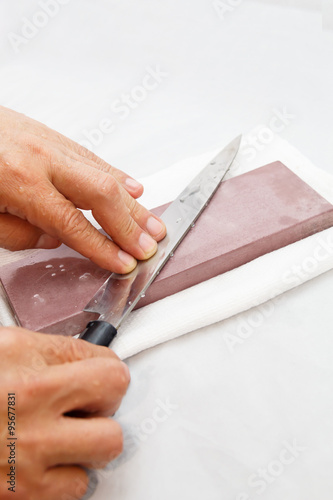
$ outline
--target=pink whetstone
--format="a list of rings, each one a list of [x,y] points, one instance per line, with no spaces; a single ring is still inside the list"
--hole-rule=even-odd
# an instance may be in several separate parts
[[[174,256],[166,265],[139,303],[140,307],[158,300],[242,265],[260,256],[333,226],[333,206],[318,194],[280,162],[275,162],[224,182],[193,228],[177,249]],[[22,326],[33,330],[53,333],[78,334],[95,315],[81,312],[109,274],[67,247],[63,245],[55,250],[41,250],[20,261],[0,268],[0,277],[13,308]],[[159,216],[166,206],[154,210]]]

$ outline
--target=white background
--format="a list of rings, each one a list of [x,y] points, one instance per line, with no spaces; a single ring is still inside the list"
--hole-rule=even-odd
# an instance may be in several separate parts
[[[0,0],[0,103],[28,114],[80,142],[107,117],[115,124],[114,132],[104,135],[94,152],[136,177],[145,176],[184,158],[218,148],[239,133],[260,125],[268,127],[276,113],[284,110],[290,117],[280,133],[318,166],[333,173],[333,98],[333,43],[330,2],[324,2],[323,17],[320,2],[224,1],[231,8],[224,13],[208,0],[170,0],[163,2],[148,0],[70,0],[15,52],[12,34],[20,35],[27,20],[35,20],[41,9],[39,1]],[[131,386],[118,417],[125,430],[125,453],[100,476],[100,485],[93,498],[123,500],[205,499],[214,500],[331,500],[333,492],[333,402],[332,271],[286,294],[264,321],[253,327],[250,336],[231,353],[221,333],[237,333],[242,324],[255,324],[255,309],[142,353],[129,360],[132,376]],[[150,69],[158,67],[168,75],[123,119],[111,109],[112,103],[135,90]],[[253,485],[260,468],[271,472],[261,484],[263,492]],[[296,444],[299,450],[284,463],[287,447]],[[173,405],[168,413],[158,409],[168,400]]]
[[[317,2],[304,2],[305,9],[279,7],[283,2],[253,2],[245,0],[226,12],[216,8],[211,0],[188,0],[163,2],[123,0],[100,0],[96,2],[85,0],[62,0],[68,2],[26,43],[20,43],[16,54],[9,39],[10,33],[20,35],[27,19],[31,22],[41,9],[38,1],[1,0],[1,70],[2,103],[29,114],[79,141],[86,139],[82,131],[95,129],[103,118],[110,118],[115,124],[115,132],[106,135],[95,151],[120,168],[140,177],[184,158],[221,147],[226,140],[259,124],[268,125],[275,109],[286,109],[294,118],[282,134],[323,169],[332,169],[333,144],[332,137],[332,72],[331,67],[333,43],[328,33],[323,31],[323,16]],[[125,120],[111,110],[112,103],[142,83],[147,67],[157,67],[169,74]]]

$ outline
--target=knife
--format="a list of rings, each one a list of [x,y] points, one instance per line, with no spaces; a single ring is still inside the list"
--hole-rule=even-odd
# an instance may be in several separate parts
[[[167,228],[167,235],[158,245],[158,251],[148,260],[139,262],[137,266],[131,273],[124,275],[112,273],[83,310],[99,314],[99,319],[88,323],[86,328],[78,337],[94,344],[108,346],[117,334],[117,330],[132,310],[154,280],[180,243],[189,231],[205,208],[229,170],[238,152],[242,136],[238,136],[215,157],[208,164],[167,208],[161,217]]]

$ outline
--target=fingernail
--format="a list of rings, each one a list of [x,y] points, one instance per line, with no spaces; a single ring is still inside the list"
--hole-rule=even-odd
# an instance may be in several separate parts
[[[128,267],[134,268],[136,265],[136,261],[134,257],[127,253],[122,250],[119,250],[118,252],[118,256],[121,261]]]
[[[131,188],[134,189],[142,188],[142,184],[141,184],[135,180],[131,178],[127,178],[125,182],[126,185]]]
[[[156,241],[147,234],[142,232],[139,238],[139,244],[141,248],[145,253],[149,253],[153,251],[156,247],[157,244]]]
[[[85,494],[81,499],[82,500],[87,500],[91,498],[95,491],[98,485],[98,479],[96,471],[84,467],[82,468],[86,471],[89,481],[88,488]]]
[[[155,236],[159,235],[163,230],[164,232],[164,227],[162,223],[155,218],[155,217],[152,216],[148,219],[147,224],[147,229],[150,234],[154,236]]]
[[[50,249],[57,248],[62,243],[57,239],[52,237],[46,234],[42,234],[38,240],[35,246],[36,249]]]

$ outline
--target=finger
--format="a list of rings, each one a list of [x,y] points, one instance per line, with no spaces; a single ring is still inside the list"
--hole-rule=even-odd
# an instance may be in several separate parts
[[[94,167],[101,171],[108,173],[114,176],[117,180],[123,187],[133,198],[137,199],[142,195],[144,190],[143,185],[133,178],[124,172],[112,166],[100,158],[90,151],[84,148],[79,145],[76,146],[79,146],[77,150],[72,152],[73,154],[72,158],[80,163],[84,162],[85,163],[89,162],[89,165]]]
[[[73,167],[54,172],[53,182],[59,191],[81,208],[86,209],[91,209],[95,218],[103,228],[121,248],[138,259],[142,260],[150,257],[156,252],[157,246],[155,242],[163,238],[166,232],[165,226],[162,221],[135,201],[112,176],[104,172],[97,172],[93,169],[85,169],[82,173],[82,168],[73,163]]]
[[[82,164],[91,166],[114,176],[118,180],[131,196],[137,198],[141,196],[143,192],[143,185],[124,172],[112,166],[101,158],[99,157],[91,151],[59,133],[51,130],[52,134],[48,134],[47,138],[49,142],[59,150],[59,144],[64,155],[64,156],[80,163],[82,168]],[[57,142],[58,143],[54,144],[54,134],[56,134]]]
[[[113,359],[119,361],[118,356],[109,348],[102,346],[95,345],[81,339],[75,339],[71,337],[60,335],[47,334],[34,332],[20,328],[11,328],[10,335],[18,334],[20,342],[24,340],[40,354],[41,354],[48,365],[54,365],[94,358],[104,358]]]
[[[49,436],[48,443],[49,445],[45,451],[45,465],[51,467],[55,465],[66,464],[73,464],[73,463],[92,468],[101,468],[121,453],[123,448],[123,435],[120,425],[115,421],[111,419],[102,417],[80,418],[64,417],[59,421],[55,432]]]
[[[91,260],[101,267],[117,273],[127,273],[133,270],[136,265],[136,261],[133,256],[125,252],[107,237],[99,232],[84,216],[80,210],[69,200],[59,193],[51,183],[46,181],[39,185],[38,196],[31,196],[29,206],[25,208],[27,212],[27,219],[34,225],[39,227],[46,233],[59,240]]]
[[[50,236],[37,227],[32,225],[27,221],[10,214],[0,214],[0,247],[13,251],[36,248],[40,248],[49,249],[58,247],[61,243],[59,240]]]
[[[132,218],[136,221],[138,225],[152,236],[157,242],[161,240],[165,237],[166,233],[166,228],[163,220],[148,210],[139,203],[132,198],[128,193],[123,190],[122,195],[129,212]]]
[[[97,230],[84,216],[71,201],[63,196],[46,176],[40,179],[37,174],[24,179],[24,188],[22,193],[18,190],[12,190],[11,185],[7,186],[7,203],[9,212],[15,210],[15,215],[22,214],[32,226],[38,227],[42,232],[66,244],[94,262],[101,267],[117,273],[128,273],[136,267],[136,261],[133,256],[126,253],[108,238]],[[48,176],[52,178],[52,169],[49,165]],[[97,171],[88,167],[90,170]]]
[[[128,368],[124,363],[113,358],[104,358],[93,358],[60,365],[49,366],[47,370],[44,370],[40,376],[40,380],[36,381],[38,394],[40,399],[49,398],[51,406],[60,415],[75,411],[79,412],[94,413],[98,412],[107,415],[113,415],[118,408],[120,403],[126,392],[130,381],[130,376]]]
[[[85,495],[89,488],[89,479],[85,470],[78,466],[59,466],[57,467],[53,467],[49,469],[44,473],[43,484],[43,491],[39,494],[38,499],[57,500],[65,499],[68,500],[79,500]]]

